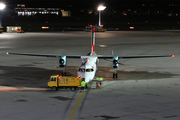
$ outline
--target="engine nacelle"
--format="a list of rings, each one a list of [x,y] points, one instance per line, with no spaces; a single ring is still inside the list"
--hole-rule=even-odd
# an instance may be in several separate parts
[[[118,56],[114,56],[113,59],[113,68],[118,68]]]
[[[61,56],[59,60],[59,67],[64,67],[66,64],[66,56]]]

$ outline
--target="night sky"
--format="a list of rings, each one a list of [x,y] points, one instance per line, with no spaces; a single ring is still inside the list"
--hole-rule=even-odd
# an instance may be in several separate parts
[[[0,0],[6,4],[6,8],[3,13],[4,13],[3,20],[4,18],[4,24],[20,24],[25,27],[31,22],[34,22],[30,25],[34,24],[41,25],[47,21],[49,21],[48,24],[52,24],[52,26],[56,25],[63,26],[70,26],[71,23],[77,26],[85,26],[89,24],[97,24],[98,20],[98,13],[97,8],[99,4],[106,6],[106,9],[101,13],[102,17],[102,22],[105,26],[110,27],[122,26],[123,25],[128,29],[129,23],[137,28],[136,24],[141,27],[147,26],[149,30],[153,26],[161,25],[160,27],[169,25],[171,21],[174,24],[171,27],[179,25],[180,21],[180,4],[179,0]],[[18,16],[14,8],[16,8],[18,4],[25,4],[25,8],[59,8],[63,10],[72,12],[70,17],[62,17],[61,13],[57,16],[58,15],[43,15],[39,14],[32,16]],[[90,15],[87,11],[91,10],[93,11]]]
[[[121,7],[136,6],[140,4],[148,4],[152,3],[153,4],[157,4],[161,6],[167,3],[179,3],[178,0],[0,0],[0,1],[4,2],[7,6],[13,6],[17,4],[26,4],[26,7],[45,7],[67,7],[82,8],[93,8],[98,6],[98,4],[102,4],[108,7],[112,8],[112,7],[116,8]]]

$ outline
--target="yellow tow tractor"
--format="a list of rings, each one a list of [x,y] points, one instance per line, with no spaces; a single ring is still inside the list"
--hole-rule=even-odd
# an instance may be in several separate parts
[[[95,32],[105,32],[107,30],[102,27],[95,27]]]
[[[51,89],[52,88],[53,91],[56,91],[58,87],[59,88],[67,88],[65,89],[70,88],[72,92],[73,90],[74,92],[77,88],[81,87],[80,84],[82,79],[78,76],[79,77],[66,76],[56,75],[52,75],[50,78],[50,82],[49,80],[48,85]]]
[[[24,33],[24,30],[20,29],[15,30],[18,32],[16,33]]]
[[[104,29],[102,24],[101,26],[95,25],[90,25],[86,26],[86,27],[85,31],[88,32],[92,32],[92,26],[95,26],[95,32],[106,32],[106,31],[105,27]]]
[[[3,28],[0,24],[0,33],[1,33],[5,32],[3,30]]]

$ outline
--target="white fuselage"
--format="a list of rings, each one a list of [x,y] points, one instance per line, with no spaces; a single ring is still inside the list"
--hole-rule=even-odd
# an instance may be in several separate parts
[[[78,70],[77,75],[81,77],[82,78],[84,78],[86,83],[90,82],[89,81],[93,80],[93,79],[95,76],[96,71],[97,67],[96,69],[97,56],[82,56],[81,59],[82,59],[82,63]]]

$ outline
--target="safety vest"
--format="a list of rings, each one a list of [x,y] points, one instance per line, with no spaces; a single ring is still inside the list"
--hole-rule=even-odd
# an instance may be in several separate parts
[[[81,87],[85,87],[86,84],[85,81],[82,81],[81,83]]]
[[[100,78],[95,79],[98,81],[103,81],[103,78],[100,77]]]

